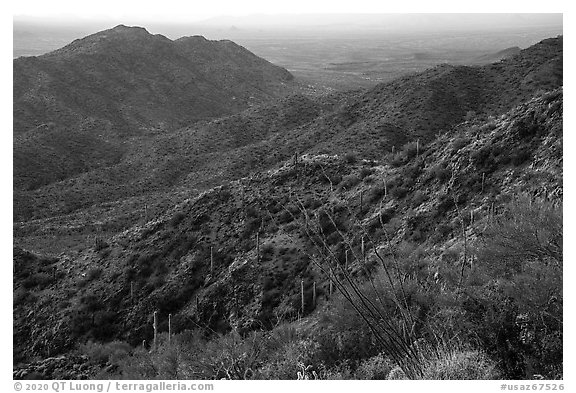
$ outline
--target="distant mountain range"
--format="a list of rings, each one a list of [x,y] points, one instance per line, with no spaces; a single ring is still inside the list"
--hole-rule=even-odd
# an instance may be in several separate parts
[[[492,63],[512,57],[518,54],[522,49],[516,46],[499,51],[495,53],[489,53],[484,55],[478,56],[474,61],[480,64]]]

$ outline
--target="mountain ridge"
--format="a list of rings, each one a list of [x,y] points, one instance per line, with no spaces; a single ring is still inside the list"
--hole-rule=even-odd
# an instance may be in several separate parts
[[[15,326],[17,337],[25,337],[23,329],[33,328],[36,340],[31,352],[59,351],[71,346],[77,336],[98,339],[104,333],[89,323],[91,306],[106,325],[106,338],[115,330],[114,337],[136,344],[150,339],[149,316],[156,309],[164,319],[170,312],[176,332],[193,322],[221,332],[234,327],[245,332],[274,322],[274,308],[279,307],[297,308],[300,300],[299,279],[305,280],[308,295],[314,279],[319,291],[327,291],[327,281],[306,257],[312,253],[313,240],[300,231],[300,221],[330,212],[341,231],[349,232],[357,219],[370,235],[370,244],[386,248],[386,242],[426,244],[430,254],[439,255],[461,244],[460,221],[472,216],[464,224],[470,240],[478,236],[494,211],[503,209],[509,199],[506,195],[526,194],[555,201],[562,200],[562,90],[555,90],[524,103],[497,119],[462,123],[452,132],[441,135],[417,153],[412,144],[380,162],[325,155],[300,157],[298,163],[288,162],[280,168],[256,174],[212,189],[182,201],[152,218],[76,254],[64,255],[50,262],[38,262],[38,273],[55,265],[57,280],[35,284],[33,291],[49,291],[57,296],[50,304],[65,304],[62,311],[48,313],[37,311],[33,320],[19,318]],[[39,326],[52,326],[63,318],[67,320],[51,333],[40,333]],[[254,239],[257,230],[262,245],[263,255],[258,261]],[[357,260],[350,266],[355,275],[363,276],[364,269]],[[132,303],[127,293],[132,281],[136,290],[136,303]],[[385,229],[392,237],[385,242],[384,233],[378,230],[380,215]],[[37,303],[21,300],[17,307],[39,307]],[[210,271],[209,250],[213,245],[214,271]],[[335,233],[327,222],[320,221],[329,235]],[[242,311],[236,311],[233,299],[240,299]],[[59,287],[78,288],[73,291],[62,292]],[[359,237],[356,233],[354,243],[359,248]]]
[[[29,364],[15,367],[14,377],[120,378],[165,376],[166,363],[175,371],[168,377],[252,378],[308,376],[308,364],[327,379],[326,369],[337,370],[339,378],[362,369],[367,361],[391,379],[393,361],[406,378],[411,370],[360,319],[345,297],[346,286],[337,286],[342,296],[333,293],[332,283],[342,280],[360,285],[360,300],[377,291],[382,314],[403,340],[443,350],[436,342],[459,337],[458,343],[447,349],[448,355],[469,356],[468,345],[505,378],[557,378],[562,375],[563,41],[561,37],[544,41],[496,64],[478,67],[443,65],[365,90],[319,95],[290,95],[222,117],[123,139],[118,145],[112,125],[101,119],[84,119],[81,131],[46,122],[15,138],[14,265],[13,362]],[[250,344],[267,346],[248,371],[232,374],[221,371],[223,357],[234,351],[242,364]],[[186,48],[188,59],[205,57],[202,37],[175,43]],[[240,48],[225,41],[221,52],[208,54],[218,63]],[[154,341],[154,332],[172,332],[175,347]],[[202,361],[184,374],[187,352]],[[281,356],[276,371],[269,369],[271,352]],[[25,185],[53,173],[47,184]],[[79,175],[65,172],[70,161]],[[234,75],[236,63],[222,65]],[[247,54],[245,65],[259,60]],[[66,131],[77,137],[65,143]],[[205,370],[204,359],[216,366]]]
[[[110,186],[97,178],[122,178],[121,173],[135,173],[134,168],[145,168],[147,160],[160,160],[164,179],[174,179],[171,184],[189,188],[206,189],[224,181],[247,175],[250,171],[269,168],[296,154],[313,153],[344,154],[349,150],[366,158],[377,159],[393,149],[398,149],[409,141],[419,139],[422,145],[433,139],[437,133],[446,131],[458,123],[475,117],[486,118],[500,115],[538,92],[556,88],[562,85],[562,38],[557,38],[544,41],[521,52],[515,57],[487,66],[461,66],[441,65],[427,71],[403,77],[391,82],[381,84],[367,91],[336,94],[325,111],[317,111],[317,101],[322,99],[312,97],[283,101],[281,112],[290,113],[296,126],[286,125],[266,127],[265,118],[270,115],[268,106],[233,115],[225,121],[216,121],[183,128],[175,133],[152,137],[150,147],[147,142],[119,163],[83,177],[95,179],[88,182],[73,178],[38,191],[34,199],[41,200],[44,194],[54,201],[61,199],[57,187],[64,187],[80,197],[80,207],[111,200],[94,197],[99,193],[91,191],[89,182],[100,182],[99,190]],[[135,183],[129,189],[134,190],[146,188],[157,189],[163,182],[149,183],[151,171],[131,178]],[[210,139],[213,132],[220,135],[223,140],[242,141],[240,144],[216,147]],[[16,212],[30,210],[24,204],[32,195],[20,194],[16,203]],[[258,129],[261,140],[254,139],[249,134]],[[70,208],[65,208],[54,213],[70,213]],[[206,146],[206,151],[194,146]],[[210,173],[222,174],[211,178]],[[297,116],[300,110],[306,115]],[[147,152],[139,156],[138,151]]]

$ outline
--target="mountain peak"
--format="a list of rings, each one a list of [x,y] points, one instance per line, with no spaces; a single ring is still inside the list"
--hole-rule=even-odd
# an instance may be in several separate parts
[[[138,26],[127,26],[123,24],[119,24],[113,28],[108,30],[103,31],[96,34],[101,34],[103,33],[110,32],[126,34],[142,34],[151,35],[145,28]]]

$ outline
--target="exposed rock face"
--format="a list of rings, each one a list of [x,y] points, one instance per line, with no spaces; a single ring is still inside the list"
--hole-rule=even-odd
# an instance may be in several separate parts
[[[99,368],[89,364],[86,356],[73,355],[65,356],[53,357],[34,362],[21,367],[16,367],[13,371],[13,379],[18,380],[26,379],[33,380],[84,380],[92,378]]]

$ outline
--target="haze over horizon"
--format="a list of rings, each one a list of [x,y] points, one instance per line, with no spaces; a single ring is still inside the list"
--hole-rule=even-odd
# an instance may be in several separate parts
[[[212,27],[263,28],[270,29],[299,28],[332,28],[350,30],[357,28],[391,31],[460,30],[491,29],[511,29],[525,27],[552,26],[563,27],[563,15],[558,13],[449,13],[337,13],[330,12],[318,13],[311,12],[277,13],[259,12],[243,15],[221,14],[205,17],[200,14],[181,15],[173,18],[167,18],[166,15],[153,18],[135,15],[106,15],[96,14],[79,16],[72,14],[65,14],[44,16],[24,15],[14,15],[14,25],[23,25],[34,24],[60,27],[94,25],[108,26],[112,24],[143,25],[196,25]]]

